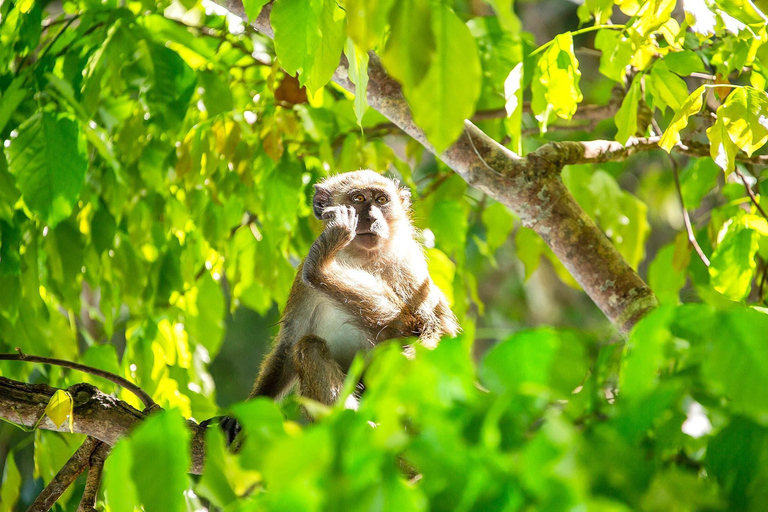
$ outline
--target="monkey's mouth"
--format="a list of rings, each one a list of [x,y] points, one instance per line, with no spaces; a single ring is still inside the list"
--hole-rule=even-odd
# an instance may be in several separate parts
[[[367,249],[371,249],[378,245],[379,237],[376,233],[370,232],[365,232],[357,233],[355,237],[356,242]]]

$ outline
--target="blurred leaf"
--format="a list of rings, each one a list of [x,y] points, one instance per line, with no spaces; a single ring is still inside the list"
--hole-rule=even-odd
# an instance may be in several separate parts
[[[709,158],[699,158],[692,161],[680,174],[680,182],[683,199],[686,209],[693,210],[699,208],[704,197],[717,186],[717,180],[720,170],[713,160]]]
[[[383,34],[388,16],[394,0],[345,0],[343,4],[345,9],[348,22],[347,31],[350,38],[363,54],[377,46]]]
[[[513,228],[514,216],[502,203],[493,203],[484,209],[482,215],[482,220],[486,230],[486,238],[491,254],[494,252],[506,242]]]
[[[358,124],[362,129],[362,119],[368,107],[368,103],[366,94],[368,81],[368,54],[364,51],[357,49],[352,39],[348,39],[344,52],[347,58],[349,65],[349,77],[356,87],[354,106],[355,114]]]
[[[707,472],[719,482],[733,507],[742,510],[759,510],[765,499],[768,480],[768,435],[765,428],[742,417],[736,415],[728,425],[715,436],[709,444],[705,460]]]
[[[712,285],[714,289],[731,299],[738,301],[743,299],[749,292],[756,267],[755,254],[758,248],[759,235],[755,231],[734,223],[728,227],[727,231],[712,254],[709,270]]]
[[[427,249],[426,253],[430,276],[438,287],[445,295],[450,305],[454,305],[454,291],[453,284],[456,271],[456,265],[443,252],[438,249]]]
[[[643,101],[643,96],[640,88],[642,75],[637,75],[633,81],[619,109],[616,114],[615,119],[618,130],[616,140],[624,145],[630,137],[636,135],[638,128],[637,120],[638,107]]]
[[[21,490],[22,479],[15,461],[13,452],[9,451],[5,460],[2,477],[0,480],[0,512],[12,512],[17,509],[15,507],[20,496]]]
[[[129,438],[124,438],[114,446],[107,459],[104,468],[104,478],[103,482],[105,498],[110,510],[116,512],[133,512],[139,503],[137,487],[131,472],[134,461],[134,457]],[[159,465],[157,459],[153,458],[149,461],[149,465]],[[156,468],[153,472],[158,472]]]
[[[674,262],[676,247],[673,243],[662,248],[657,254],[654,260],[649,266],[648,275],[649,284],[661,303],[664,304],[677,304],[679,300],[679,291],[685,285],[687,277],[684,269],[679,269],[675,267]]]
[[[243,0],[243,7],[246,15],[249,21],[252,22],[257,18],[263,6],[267,4],[269,0]]]
[[[81,363],[91,367],[103,370],[118,375],[122,375],[116,349],[113,345],[93,345],[85,351],[82,357]],[[108,380],[82,373],[82,377],[78,377],[78,380],[83,380],[87,382],[93,382],[102,392],[109,393],[114,392],[116,385]]]
[[[80,193],[84,180],[87,163],[85,156],[85,141],[76,123],[66,116],[47,113],[37,113],[20,126],[18,136],[12,140],[8,149],[9,169],[16,179],[16,183],[23,197],[25,204],[47,224],[53,226],[69,216]]]
[[[170,410],[155,413],[142,422],[132,433],[128,442],[131,452],[131,463],[130,479],[135,485],[137,493],[147,512],[169,512],[186,510],[184,491],[188,488],[189,446],[190,433],[184,420],[178,410]]]
[[[507,116],[505,122],[505,126],[510,137],[510,144],[512,148],[518,155],[522,155],[522,139],[521,128],[523,108],[523,63],[521,62],[512,69],[504,82],[505,108]]]
[[[540,329],[531,331],[520,332],[495,345],[484,358],[479,369],[479,374],[485,386],[497,393],[528,393],[536,395],[548,388],[564,397],[568,396],[585,378],[588,369],[584,348],[576,337],[566,332],[557,332],[550,329]]]
[[[476,102],[480,92],[481,78],[481,69],[476,44],[467,26],[463,24],[453,11],[442,3],[431,13],[431,23],[436,45],[432,60],[424,79],[416,83],[403,81],[404,93],[412,110],[415,123],[422,128],[437,151],[442,151],[457,139],[464,129],[464,120],[470,118],[474,111]]]
[[[669,325],[674,309],[667,307],[663,307],[652,312],[643,318],[633,329],[624,350],[619,390],[621,400],[636,401],[651,393],[658,385],[660,371],[668,357],[667,348],[672,339],[669,330]]]

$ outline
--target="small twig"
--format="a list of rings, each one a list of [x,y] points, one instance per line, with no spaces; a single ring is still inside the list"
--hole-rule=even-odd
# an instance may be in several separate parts
[[[143,390],[138,386],[124,378],[112,373],[85,365],[60,359],[25,354],[17,347],[18,354],[10,354],[4,353],[0,354],[0,360],[33,362],[54,365],[75,370],[106,379],[128,390],[138,397],[144,404],[148,408],[152,408],[157,406],[153,399]]]
[[[88,474],[83,495],[78,507],[77,512],[97,512],[95,507],[101,480],[103,466],[111,448],[105,443],[100,443],[93,451],[90,457]]]
[[[94,438],[89,436],[64,465],[49,483],[37,497],[27,510],[27,512],[47,512],[60,497],[87,467],[92,453],[100,441]]]
[[[681,208],[689,242],[692,246],[704,264],[708,267],[710,266],[710,261],[704,253],[695,237],[690,219],[689,214],[685,206],[682,193],[679,179],[677,163],[671,155],[668,155],[672,167],[675,184],[679,200],[680,200]]]
[[[762,208],[759,203],[755,195],[747,181],[743,173],[737,168],[735,168],[735,172],[741,180],[748,195],[751,201],[756,207],[757,209],[764,218],[768,219],[768,216]]]

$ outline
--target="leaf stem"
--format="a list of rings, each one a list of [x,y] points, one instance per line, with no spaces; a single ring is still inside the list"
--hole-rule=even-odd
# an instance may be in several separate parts
[[[625,25],[608,24],[604,24],[602,25],[597,25],[580,29],[576,31],[570,32],[571,36],[581,35],[582,34],[601,29],[605,29],[624,30]],[[555,39],[553,39],[539,47],[530,53],[529,57],[536,55],[540,53],[550,46],[551,46]]]

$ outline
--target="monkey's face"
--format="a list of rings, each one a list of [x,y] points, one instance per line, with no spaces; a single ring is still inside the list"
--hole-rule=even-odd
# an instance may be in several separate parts
[[[348,202],[356,211],[358,220],[356,230],[356,235],[352,243],[363,249],[370,250],[376,249],[388,240],[390,235],[390,224],[392,209],[392,198],[387,190],[375,188],[351,190],[348,194]]]
[[[315,214],[318,218],[328,220],[322,213],[328,208],[347,205],[355,210],[357,221],[352,246],[365,251],[378,251],[386,248],[402,221],[408,222],[408,211],[410,193],[407,189],[398,187],[394,181],[368,170],[364,170],[334,176],[315,186],[315,194],[313,205]]]

